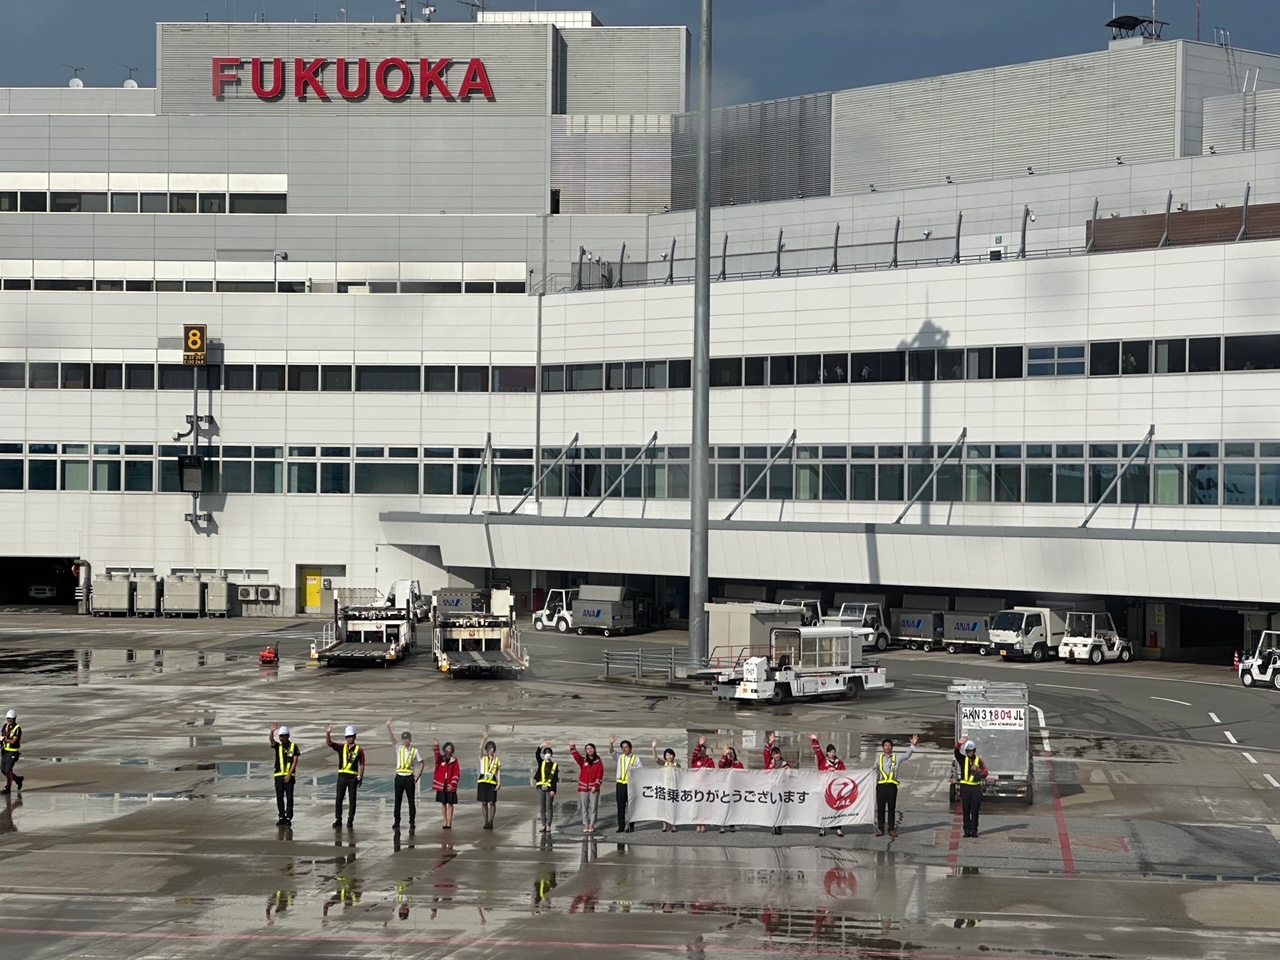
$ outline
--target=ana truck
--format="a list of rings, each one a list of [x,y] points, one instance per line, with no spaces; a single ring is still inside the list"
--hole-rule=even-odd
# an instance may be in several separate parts
[[[957,611],[945,614],[943,618],[943,642],[948,653],[976,653],[985,657],[994,651],[990,633],[991,622],[995,614],[1006,607],[1004,600],[958,597],[956,603]]]
[[[733,666],[716,671],[714,687],[717,698],[750,701],[765,701],[776,704],[789,700],[829,696],[856,697],[860,691],[892,688],[883,667],[863,660],[863,643],[870,629],[833,626],[795,627],[777,627],[770,630],[768,648],[763,650],[746,649]]]
[[[1109,613],[1072,612],[1067,615],[1065,634],[1059,649],[1059,658],[1070,661],[1087,661],[1094,664],[1116,661],[1128,662],[1135,656],[1131,643],[1119,635]]]
[[[886,622],[883,607],[880,603],[846,602],[840,605],[839,609],[822,618],[821,624],[825,626],[837,626],[859,628],[867,628],[870,632],[863,636],[864,649],[886,650],[891,642],[892,638]]]
[[[437,591],[434,596],[433,633],[433,655],[438,668],[449,677],[515,677],[528,668],[529,656],[524,652],[515,626],[513,597],[509,588],[496,587],[488,589]]]
[[[894,612],[894,639],[909,649],[938,650],[943,648],[943,618],[946,612],[942,609],[902,609]]]
[[[416,621],[412,609],[381,606],[355,606],[339,607],[335,599],[334,619],[326,624],[320,640],[311,643],[311,658],[323,665],[379,663],[385,666],[405,660],[416,647]]]
[[[1003,660],[1029,659],[1035,662],[1042,662],[1051,657],[1057,657],[1066,629],[1066,616],[1071,611],[1044,606],[1017,606],[998,612],[991,622],[990,635],[996,650]]]
[[[621,587],[583,585],[572,589],[553,589],[548,592],[543,608],[533,614],[533,624],[536,630],[554,629],[562,633],[574,630],[580,635],[591,632],[607,637],[623,634],[636,627],[634,602],[626,597],[627,588]]]

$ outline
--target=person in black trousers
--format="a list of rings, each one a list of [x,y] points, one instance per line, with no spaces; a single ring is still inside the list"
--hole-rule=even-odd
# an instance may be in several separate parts
[[[883,836],[887,828],[890,838],[897,838],[896,803],[899,785],[898,772],[899,765],[910,759],[919,740],[918,735],[913,735],[905,755],[899,756],[894,750],[894,741],[886,737],[882,742],[882,753],[878,755],[872,769],[877,774],[876,799],[876,836]]]
[[[299,746],[291,740],[291,733],[288,727],[273,723],[269,735],[269,741],[273,749],[274,767],[274,778],[278,817],[277,826],[291,826],[294,806],[294,790],[300,755]]]
[[[977,754],[976,744],[971,740],[963,740],[956,745],[955,756],[958,765],[959,787],[963,820],[963,835],[967,838],[976,838],[978,834],[979,814],[982,801],[983,784],[989,775],[986,764]]]
[[[409,829],[412,834],[416,828],[416,787],[425,771],[425,760],[412,742],[412,737],[410,731],[403,731],[398,744],[392,730],[393,718],[389,718],[386,724],[387,734],[390,741],[396,748],[396,774],[394,782],[394,814],[392,827],[393,831],[399,831],[401,822],[402,801],[407,797],[409,812]]]
[[[349,797],[349,806],[346,824],[348,828],[353,828],[357,799],[357,791],[363,780],[366,760],[364,748],[356,744],[357,728],[349,725],[345,729],[343,743],[335,743],[331,737],[332,725],[326,723],[326,744],[339,755],[339,763],[333,829],[339,829],[342,825],[344,797]]]

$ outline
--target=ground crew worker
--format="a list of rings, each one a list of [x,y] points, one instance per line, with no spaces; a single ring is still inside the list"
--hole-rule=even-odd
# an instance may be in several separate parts
[[[819,747],[819,739],[816,733],[810,733],[811,745],[816,757],[818,770],[826,772],[833,771],[843,771],[847,769],[845,762],[839,758],[835,745],[831,743],[826,744],[825,752]],[[838,826],[834,828],[837,836],[844,837],[842,827]],[[819,828],[817,836],[826,836],[826,828]]]
[[[365,752],[362,747],[356,744],[357,730],[355,726],[349,725],[344,730],[344,743],[335,743],[331,736],[332,724],[326,724],[326,744],[339,755],[339,762],[333,828],[338,830],[342,825],[344,797],[349,797],[349,806],[346,823],[348,828],[353,828],[357,799],[357,791],[362,782],[366,764]]]
[[[764,765],[766,770],[773,770],[790,769],[790,763],[784,759],[780,746],[776,743],[776,733],[769,733],[764,750]],[[781,835],[782,827],[775,825],[772,829],[773,835]]]
[[[269,741],[273,750],[274,766],[274,779],[278,816],[277,826],[289,826],[293,817],[296,774],[300,758],[300,750],[297,744],[291,741],[290,727],[273,724],[269,733]]]
[[[457,803],[457,790],[460,779],[460,764],[454,755],[455,749],[452,742],[446,742],[442,748],[439,739],[433,741],[434,769],[432,787],[436,794],[436,800],[441,805],[443,820],[442,829],[451,829],[454,813]]]
[[[734,747],[728,745],[725,749],[719,761],[718,765],[720,769],[744,769],[744,764],[738,758]],[[719,833],[736,832],[735,826],[731,825],[722,825]]]
[[[598,756],[594,742],[585,745],[585,755],[578,752],[575,742],[570,741],[569,746],[571,755],[580,768],[578,791],[584,833],[594,833],[598,814],[600,791],[604,776],[604,767],[602,759]]]
[[[554,754],[549,741],[544,740],[535,752],[535,761],[534,782],[539,794],[539,811],[542,834],[550,834],[554,821],[554,803],[558,785],[558,765],[554,759]]]
[[[402,731],[398,745],[392,731],[393,718],[389,718],[386,724],[387,734],[391,743],[396,746],[396,755],[397,761],[394,785],[394,814],[392,828],[394,832],[400,830],[402,802],[407,795],[409,812],[409,829],[412,833],[416,828],[416,786],[425,772],[425,760],[412,742],[412,734],[408,731]]]
[[[978,834],[979,813],[982,800],[982,785],[989,774],[986,764],[977,754],[976,744],[971,740],[963,740],[956,744],[955,755],[960,776],[959,787],[962,807],[963,827],[963,836],[976,838]]]
[[[919,740],[919,736],[913,735],[906,754],[900,757],[894,750],[894,743],[892,739],[887,738],[882,741],[882,753],[878,755],[873,769],[877,775],[876,800],[876,836],[883,836],[887,827],[890,838],[896,838],[896,802],[899,784],[897,773],[899,764],[910,759]]]
[[[0,771],[6,780],[0,794],[8,795],[11,791],[11,787],[16,784],[18,791],[22,791],[24,778],[15,774],[13,769],[20,758],[22,728],[18,722],[16,710],[12,709],[7,711],[5,724],[0,729]]]
[[[627,822],[627,809],[629,801],[629,782],[631,770],[643,766],[639,757],[634,754],[631,741],[625,739],[620,742],[620,751],[615,749],[616,735],[611,734],[609,738],[610,757],[616,760],[615,785],[615,795],[617,811],[617,832],[633,832],[634,827]]]
[[[496,804],[501,782],[501,762],[498,756],[495,742],[489,739],[489,726],[483,730],[480,758],[480,766],[477,783],[477,800],[481,804],[484,817],[483,829],[492,830],[496,811]]]
[[[700,737],[691,754],[690,769],[716,769],[716,760],[710,756],[706,743],[705,735]],[[698,824],[695,832],[706,832],[707,828],[706,824]]]

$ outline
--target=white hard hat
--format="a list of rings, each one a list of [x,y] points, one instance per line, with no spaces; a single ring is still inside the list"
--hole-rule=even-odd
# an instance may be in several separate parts
[[[976,750],[976,745],[974,741],[970,740],[965,742],[964,748],[965,752]]]
[[[348,736],[353,737],[357,736],[357,731],[355,726],[350,725],[345,728],[344,736]]]
[[[278,731],[280,736],[290,736],[290,728],[287,726],[281,726]]]
[[[17,715],[16,710],[12,709],[7,711],[6,718],[8,719],[16,719]]]

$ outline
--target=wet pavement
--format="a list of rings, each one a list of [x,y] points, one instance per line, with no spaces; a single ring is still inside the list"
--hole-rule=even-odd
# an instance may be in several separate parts
[[[743,709],[697,693],[621,688],[597,683],[600,641],[539,635],[533,638],[534,674],[518,682],[453,681],[431,670],[428,656],[389,669],[321,670],[304,661],[315,623],[147,623],[25,616],[0,620],[0,707],[17,706],[23,722],[25,790],[0,808],[0,956],[30,958],[254,957],[555,958],[606,951],[616,959],[738,956],[1272,958],[1280,948],[1280,845],[1275,793],[1241,755],[1171,736],[1160,742],[1068,733],[1087,695],[1067,694],[1076,707],[1048,704],[1051,750],[1036,757],[1036,802],[987,802],[979,839],[964,839],[947,798],[949,705],[935,693],[903,691],[861,701]],[[922,733],[922,750],[904,768],[900,837],[889,841],[860,828],[841,838],[804,832],[665,833],[651,826],[615,833],[611,789],[603,797],[600,833],[583,838],[571,783],[560,792],[555,833],[539,835],[529,774],[535,744],[549,738],[566,764],[568,739],[605,745],[610,731],[634,740],[645,757],[652,739],[685,753],[700,735],[758,765],[766,731],[777,728],[789,759],[807,764],[810,730],[867,763],[881,737]],[[421,803],[416,832],[392,833],[392,748],[383,723],[392,714],[428,750],[433,738],[454,740],[465,771],[454,830],[441,830],[436,803]],[[332,830],[335,765],[323,742],[323,724],[359,724],[370,760],[353,830]],[[272,722],[288,723],[303,750],[293,828],[277,829],[267,732]],[[505,782],[495,831],[483,831],[473,789],[481,729],[487,722],[500,746]],[[256,651],[282,638],[280,668],[261,669]]]

